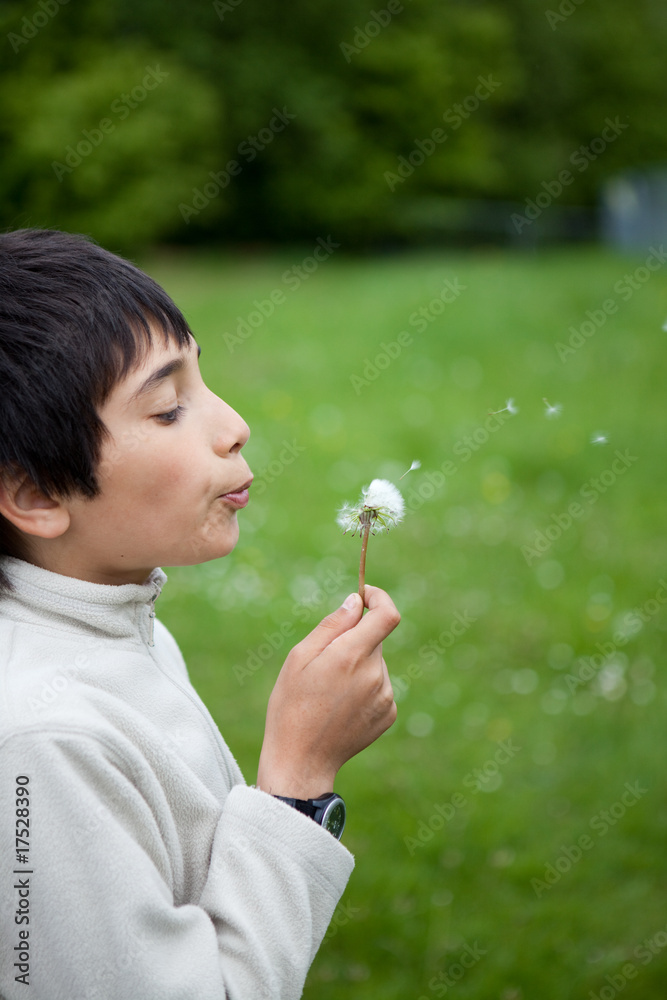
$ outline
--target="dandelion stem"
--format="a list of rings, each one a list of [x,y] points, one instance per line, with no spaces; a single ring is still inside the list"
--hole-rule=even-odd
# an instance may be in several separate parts
[[[359,572],[359,593],[365,605],[365,572],[368,541],[371,525],[370,517],[364,524]]]

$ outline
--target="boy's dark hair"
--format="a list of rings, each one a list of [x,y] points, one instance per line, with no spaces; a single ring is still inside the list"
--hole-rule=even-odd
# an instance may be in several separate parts
[[[152,340],[149,324],[185,348],[192,336],[184,317],[161,287],[133,264],[108,251],[86,237],[53,230],[25,229],[0,234],[0,473],[25,471],[45,495],[52,499],[82,495],[91,499],[101,493],[96,474],[103,441],[110,434],[95,409],[103,405],[115,385],[143,360]],[[23,534],[0,514],[0,554],[26,559],[27,549]],[[0,596],[13,588],[0,568]]]

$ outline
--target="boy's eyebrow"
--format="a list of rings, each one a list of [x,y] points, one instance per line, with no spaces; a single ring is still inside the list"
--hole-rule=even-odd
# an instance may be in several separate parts
[[[186,359],[182,356],[172,360],[153,372],[148,377],[133,393],[127,403],[128,408],[141,397],[151,392],[156,388],[167,378],[174,373],[182,370],[186,365]],[[201,354],[201,346],[198,344],[198,358]]]

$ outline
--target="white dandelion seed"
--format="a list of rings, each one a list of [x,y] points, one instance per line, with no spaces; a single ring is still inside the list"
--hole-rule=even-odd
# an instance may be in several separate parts
[[[546,398],[542,398],[546,408],[545,412],[545,416],[550,419],[555,418],[559,416],[562,410],[562,404],[558,403],[551,405]]]
[[[399,481],[407,475],[408,473],[421,467],[421,461],[417,460],[414,460],[411,465],[409,469],[400,477],[399,476]]]
[[[515,404],[513,398],[507,399],[504,407],[496,411],[489,411],[489,415],[494,415],[503,412],[509,412],[511,416],[519,412],[519,408]]]
[[[667,332],[667,322],[666,320],[664,324],[663,322],[662,330],[666,332]]]
[[[595,432],[591,437],[591,443],[595,445],[603,445],[608,443],[608,439],[606,435],[600,432]]]
[[[387,531],[401,522],[404,516],[405,506],[403,498],[397,487],[387,480],[375,479],[368,486],[363,488],[361,498],[355,506],[345,502],[340,509],[336,519],[343,532],[351,531],[353,536],[358,530],[362,536],[362,545],[359,575],[359,593],[364,601],[364,585],[366,556],[369,534],[375,534],[379,531]]]

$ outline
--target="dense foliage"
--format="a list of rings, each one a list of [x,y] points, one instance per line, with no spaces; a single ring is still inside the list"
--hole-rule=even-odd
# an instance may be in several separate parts
[[[481,198],[524,206],[568,169],[573,178],[557,197],[560,205],[593,205],[602,179],[624,167],[666,160],[664,53],[667,41],[667,7],[654,0],[627,5],[623,0],[559,0],[550,8],[530,1],[382,0],[374,7],[356,0],[281,3],[276,0],[159,0],[38,0],[33,4],[5,2],[0,13],[4,52],[0,74],[1,139],[0,208],[3,225],[44,224],[84,230],[119,249],[152,241],[289,240],[334,232],[347,246],[413,238],[433,227],[457,226],[457,212],[472,212]],[[608,120],[623,125],[611,141],[600,139]]]

